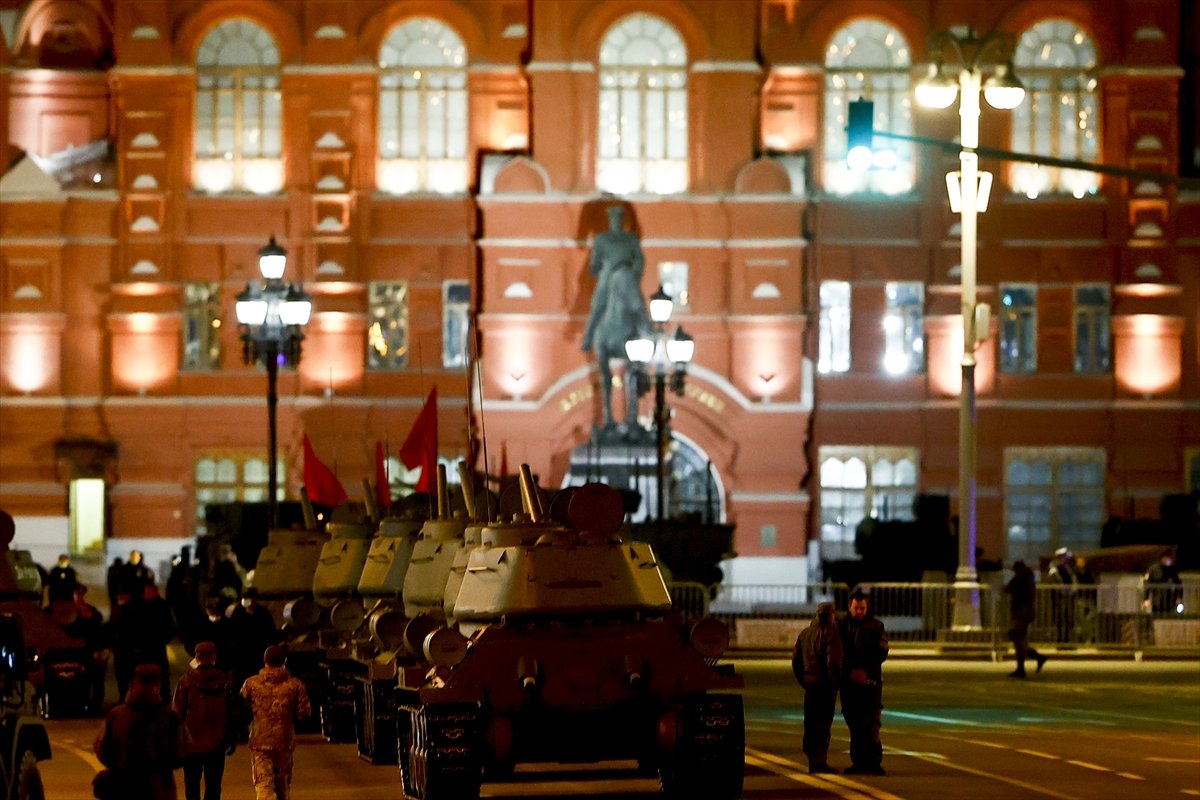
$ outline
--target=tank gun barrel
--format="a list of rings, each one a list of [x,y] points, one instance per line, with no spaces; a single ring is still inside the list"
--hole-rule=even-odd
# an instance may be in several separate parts
[[[305,525],[306,529],[311,530],[316,530],[318,526],[314,509],[312,503],[305,486],[300,486],[300,495],[302,506]]]
[[[477,519],[477,509],[475,499],[474,486],[472,477],[465,460],[460,460],[457,465],[464,502],[469,519],[473,520]]]
[[[444,464],[439,463],[437,466],[437,478],[436,482],[437,500],[436,519],[447,519],[451,517],[447,474]]]
[[[372,523],[377,523],[380,519],[380,511],[376,496],[369,479],[365,477],[362,480],[362,485],[365,503],[369,518]]]
[[[522,499],[526,512],[533,522],[544,522],[544,513],[537,494],[536,485],[533,478],[530,466],[526,464],[520,464],[520,483]]]

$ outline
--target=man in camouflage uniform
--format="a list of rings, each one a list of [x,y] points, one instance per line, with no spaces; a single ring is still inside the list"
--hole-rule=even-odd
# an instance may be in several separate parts
[[[827,763],[828,752],[839,684],[841,679],[843,655],[840,635],[834,614],[835,606],[830,602],[820,602],[817,608],[817,615],[797,638],[792,656],[792,672],[805,691],[803,748],[809,763],[809,772],[837,774],[838,770]]]
[[[252,719],[249,743],[252,762],[252,774],[257,800],[288,800],[292,775],[296,720],[311,715],[311,707],[306,691],[301,681],[290,676],[284,664],[286,652],[282,646],[272,644],[264,653],[264,666],[260,672],[246,680],[240,692],[248,705]]]

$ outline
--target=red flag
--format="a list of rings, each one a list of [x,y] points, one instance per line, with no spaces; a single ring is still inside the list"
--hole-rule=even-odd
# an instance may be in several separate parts
[[[377,503],[381,513],[386,513],[390,506],[391,498],[389,481],[385,464],[385,449],[382,442],[377,440],[376,453],[376,489]]]
[[[400,459],[408,469],[423,468],[416,488],[418,492],[436,492],[436,469],[438,450],[437,404],[437,391],[434,385],[400,451]]]
[[[318,459],[312,447],[309,437],[305,434],[303,438],[303,475],[305,487],[311,501],[315,504],[334,507],[341,501],[347,499],[347,494],[334,473],[323,463]]]

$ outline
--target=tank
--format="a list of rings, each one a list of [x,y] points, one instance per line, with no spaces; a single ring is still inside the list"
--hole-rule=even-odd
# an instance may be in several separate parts
[[[727,627],[707,617],[685,626],[672,620],[670,595],[651,546],[622,540],[618,533],[625,513],[619,493],[604,485],[590,484],[560,492],[549,510],[544,509],[527,464],[521,467],[520,483],[524,512],[482,528],[479,544],[471,548],[453,608],[455,627],[441,626],[424,637],[419,668],[399,670],[397,691],[400,770],[404,796],[416,800],[478,799],[483,779],[503,780],[521,763],[587,764],[618,759],[657,774],[667,797],[730,800],[741,795],[744,766],[744,728],[740,676],[719,660],[729,643]]]
[[[14,565],[33,564],[26,551],[10,551],[9,546],[15,535],[14,520],[7,512],[0,510],[0,625],[0,695],[5,699],[0,705],[0,790],[4,797],[21,798],[44,797],[44,791],[38,762],[50,759],[52,754],[45,726],[38,714],[38,671],[30,659],[31,652],[43,655],[51,648],[71,642],[30,596],[28,574],[19,574]],[[41,586],[38,578],[36,589],[39,599]]]
[[[463,498],[462,510],[453,509],[444,466],[437,467],[437,507],[434,517],[420,522],[411,515],[382,522],[358,588],[368,608],[369,639],[356,642],[355,655],[361,662],[357,733],[360,756],[374,764],[397,764],[395,689],[399,669],[420,669],[417,656],[423,638],[432,631],[453,624],[446,611],[448,592],[458,593],[455,569],[460,563],[465,571],[465,534],[481,529],[474,519],[476,512],[475,493],[463,462],[459,466]]]

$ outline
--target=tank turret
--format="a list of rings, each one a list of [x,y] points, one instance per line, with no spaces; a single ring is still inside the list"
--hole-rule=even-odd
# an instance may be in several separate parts
[[[405,796],[425,800],[478,798],[483,777],[503,778],[520,762],[592,763],[603,760],[636,760],[642,769],[656,771],[667,797],[731,800],[741,794],[745,750],[740,678],[729,665],[717,663],[730,641],[725,625],[707,618],[685,628],[669,621],[671,600],[651,546],[622,540],[618,533],[625,513],[618,493],[597,483],[566,490],[545,510],[527,465],[521,466],[522,513],[483,527],[478,545],[471,547],[453,608],[459,630],[444,626],[427,633],[421,649],[425,670],[403,670],[398,675],[400,767]]]

